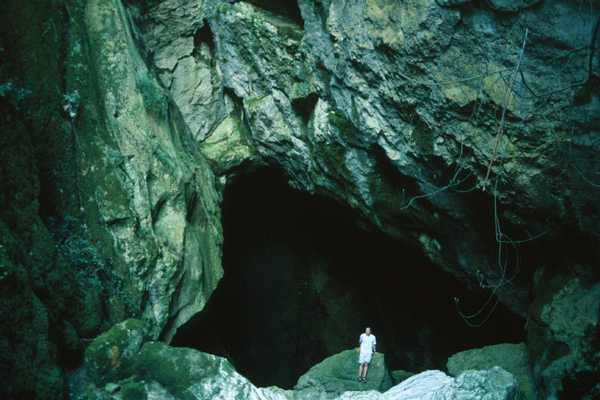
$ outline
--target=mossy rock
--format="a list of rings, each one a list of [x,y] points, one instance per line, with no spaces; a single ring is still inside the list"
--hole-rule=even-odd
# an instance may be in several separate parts
[[[389,372],[385,367],[384,356],[382,353],[375,353],[368,369],[368,382],[362,383],[357,381],[358,367],[358,352],[353,349],[341,352],[324,360],[310,369],[307,373],[300,377],[294,389],[301,391],[316,388],[334,397],[346,391],[358,391],[377,390],[382,392],[388,389],[392,386],[392,382]]]
[[[95,383],[100,386],[108,382],[114,382],[128,375],[131,371],[134,356],[136,356],[143,344],[146,338],[146,329],[143,322],[135,319],[129,319],[118,324],[96,338],[85,351],[85,361],[89,377]]]

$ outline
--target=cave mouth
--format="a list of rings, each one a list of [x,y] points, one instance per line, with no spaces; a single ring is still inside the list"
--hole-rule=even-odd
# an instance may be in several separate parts
[[[370,325],[378,339],[378,351],[384,352],[389,369],[415,371],[434,368],[444,370],[447,357],[459,351],[496,343],[523,341],[524,321],[500,305],[483,327],[469,328],[456,312],[453,297],[461,297],[461,304],[475,308],[485,301],[487,293],[471,293],[457,280],[430,263],[422,253],[378,232],[368,232],[358,227],[355,213],[331,199],[301,192],[288,186],[286,177],[272,167],[238,176],[225,190],[223,204],[224,251],[224,277],[203,310],[180,328],[171,345],[191,347],[228,358],[237,370],[258,386],[293,387],[299,377],[312,366],[329,356],[357,345],[358,335]]]

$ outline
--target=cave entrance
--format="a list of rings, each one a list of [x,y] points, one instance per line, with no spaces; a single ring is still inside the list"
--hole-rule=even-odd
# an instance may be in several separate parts
[[[259,386],[293,387],[299,376],[321,360],[342,350],[354,347],[365,326],[371,326],[378,339],[378,350],[385,353],[389,368],[416,371],[432,368],[444,369],[447,356],[462,350],[502,342],[517,342],[523,339],[523,322],[500,305],[485,325],[476,329],[467,327],[454,308],[453,297],[458,296],[475,307],[485,301],[484,294],[470,293],[456,279],[432,265],[421,253],[381,234],[360,229],[356,224],[356,214],[333,200],[300,192],[289,187],[285,176],[273,169],[264,169],[239,177],[227,187],[224,195],[223,214],[224,244],[224,277],[203,311],[181,327],[171,343],[176,346],[185,346],[227,357],[237,370]]]

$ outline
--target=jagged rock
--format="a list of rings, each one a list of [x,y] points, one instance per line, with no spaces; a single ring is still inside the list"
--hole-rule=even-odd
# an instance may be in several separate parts
[[[356,350],[347,350],[327,358],[313,367],[306,373],[300,377],[294,389],[300,392],[304,390],[316,390],[320,392],[325,392],[328,396],[332,398],[346,391],[369,390],[385,391],[392,386],[392,381],[384,361],[384,355],[381,353],[375,353],[372,361],[369,367],[367,383],[358,382],[356,378],[358,373],[358,354]]]
[[[519,399],[535,400],[537,397],[528,355],[527,348],[524,343],[514,344],[506,343],[504,344],[492,345],[477,349],[468,350],[455,354],[448,359],[447,366],[449,374],[456,376],[467,370],[478,370],[491,368],[498,366],[513,374],[519,383]]]

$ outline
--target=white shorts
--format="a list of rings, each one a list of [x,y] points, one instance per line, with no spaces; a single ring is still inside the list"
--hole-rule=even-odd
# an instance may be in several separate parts
[[[358,362],[359,364],[370,363],[372,358],[372,352],[360,352],[359,354],[359,358]]]

